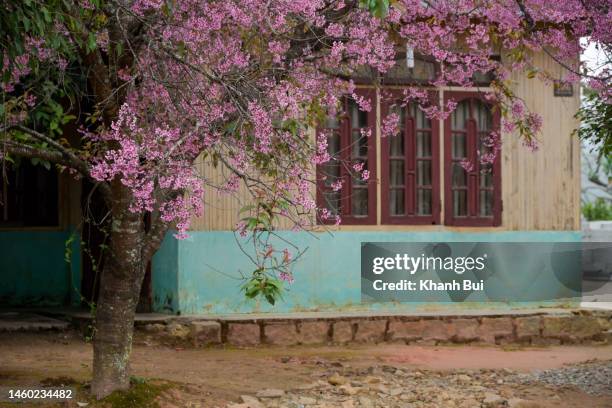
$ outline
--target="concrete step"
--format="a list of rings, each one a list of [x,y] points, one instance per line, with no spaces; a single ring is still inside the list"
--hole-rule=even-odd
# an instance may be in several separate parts
[[[70,322],[45,316],[39,314],[27,312],[0,312],[0,332],[11,332],[18,331],[25,332],[44,330],[64,330],[70,327]]]

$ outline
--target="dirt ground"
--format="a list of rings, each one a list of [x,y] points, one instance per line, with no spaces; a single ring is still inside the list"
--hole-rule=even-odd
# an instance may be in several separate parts
[[[190,349],[162,346],[136,345],[133,350],[132,371],[135,376],[168,381],[178,386],[168,394],[173,403],[166,406],[225,407],[228,403],[238,401],[242,394],[254,395],[262,389],[272,388],[285,390],[298,388],[329,375],[331,366],[350,367],[354,369],[364,369],[370,367],[390,366],[408,370],[429,370],[433,372],[451,372],[455,370],[511,370],[521,372],[549,369],[596,359],[603,361],[612,360],[612,345],[600,346],[559,346],[544,348],[509,348],[474,346],[413,346],[384,344],[343,347],[309,347],[237,349],[221,348]],[[0,333],[0,386],[36,386],[44,379],[67,377],[86,384],[91,375],[92,346],[75,332],[48,332],[44,333]],[[515,386],[517,392],[544,407],[612,407],[612,394],[593,396],[573,387],[554,387],[536,384]],[[0,403],[0,406],[14,407],[18,405]]]

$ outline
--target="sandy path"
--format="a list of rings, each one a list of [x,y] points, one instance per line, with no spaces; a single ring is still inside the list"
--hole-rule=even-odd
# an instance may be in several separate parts
[[[289,388],[311,382],[319,375],[321,361],[340,361],[353,367],[368,366],[380,364],[436,370],[459,369],[497,369],[505,368],[524,371],[562,367],[562,365],[595,359],[612,360],[612,346],[565,346],[509,350],[494,347],[452,346],[445,347],[431,346],[378,345],[343,347],[310,347],[238,349],[179,349],[157,346],[136,345],[134,349],[132,361],[134,375],[152,378],[159,378],[184,383],[218,401],[234,399],[241,394],[255,392],[263,388]],[[92,351],[91,345],[82,341],[76,334],[6,334],[0,334],[0,384],[24,384],[36,382],[45,377],[69,376],[83,382],[90,378]]]

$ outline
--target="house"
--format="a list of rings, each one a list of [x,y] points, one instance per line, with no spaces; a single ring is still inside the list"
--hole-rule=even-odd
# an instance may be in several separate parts
[[[476,88],[449,87],[429,90],[441,103],[452,98],[460,104],[447,120],[431,121],[414,106],[402,108],[401,136],[381,138],[381,119],[391,109],[399,109],[380,93],[400,96],[405,86],[431,74],[436,69],[433,62],[421,58],[413,69],[398,68],[391,72],[378,90],[363,82],[357,92],[371,99],[373,110],[361,113],[349,99],[345,103],[346,119],[325,124],[331,134],[328,144],[329,152],[364,162],[371,174],[368,182],[354,180],[338,193],[328,187],[335,177],[347,177],[346,170],[332,164],[321,169],[328,179],[319,183],[316,193],[318,204],[342,215],[341,225],[323,225],[316,231],[291,231],[289,223],[280,223],[278,235],[307,252],[294,265],[294,283],[288,285],[282,301],[273,306],[262,300],[248,300],[240,290],[242,276],[250,274],[255,267],[244,253],[233,230],[239,219],[238,211],[250,198],[244,190],[237,197],[209,192],[207,209],[202,217],[193,220],[190,238],[178,241],[168,236],[153,262],[153,310],[182,314],[320,311],[377,309],[393,311],[467,307],[468,303],[435,302],[381,303],[362,303],[360,268],[361,244],[368,242],[471,242],[580,243],[580,145],[572,132],[578,124],[574,116],[580,102],[578,92],[555,93],[554,86],[515,72],[512,78],[513,89],[529,108],[542,115],[544,121],[539,150],[532,152],[514,134],[503,134],[501,151],[489,172],[482,173],[477,169],[465,170],[459,162],[476,156],[477,136],[500,126],[499,112],[483,98],[488,85],[486,76],[480,77]],[[531,276],[526,270],[507,270],[513,279],[533,282],[532,290],[566,293],[568,288],[552,275]],[[546,55],[538,55],[536,64],[563,79],[564,70]],[[216,180],[222,180],[219,171],[203,161],[199,164],[201,173]],[[470,302],[469,307],[515,307],[512,302],[486,303]],[[360,129],[374,129],[370,138],[359,138]],[[579,282],[581,271],[576,267],[572,279]]]
[[[260,312],[338,311],[371,309],[395,311],[471,307],[521,307],[508,301],[494,305],[483,302],[385,302],[361,303],[360,244],[370,242],[418,243],[457,242],[580,243],[580,145],[572,131],[578,124],[573,116],[580,104],[578,91],[558,93],[551,85],[515,72],[512,77],[514,92],[544,118],[539,150],[533,152],[524,147],[516,135],[503,133],[501,151],[486,173],[477,167],[466,170],[460,163],[477,155],[479,137],[500,126],[499,112],[483,96],[491,81],[485,74],[474,88],[448,87],[428,90],[441,103],[450,99],[458,101],[458,108],[446,120],[430,120],[415,106],[400,108],[380,95],[401,95],[402,88],[431,76],[436,67],[433,61],[417,58],[414,69],[399,66],[384,79],[382,89],[360,82],[357,92],[371,99],[373,110],[360,113],[349,99],[345,102],[346,119],[328,122],[330,152],[364,162],[370,173],[369,181],[354,180],[338,194],[322,181],[315,193],[319,204],[343,216],[340,226],[322,224],[314,231],[292,231],[288,223],[280,222],[278,235],[307,252],[293,265],[294,280],[274,307],[259,299],[246,299],[240,288],[254,267],[239,244],[241,239],[233,231],[239,219],[238,210],[250,200],[245,190],[235,196],[208,192],[205,214],[193,220],[189,238],[178,241],[169,233],[153,260],[141,300],[144,310],[178,314],[215,314]],[[83,227],[78,223],[82,190],[61,177],[58,182],[58,220],[48,227],[19,225],[17,230],[0,226],[0,301],[5,304],[79,304],[82,292],[93,298],[95,277],[86,254],[79,255],[79,240],[69,241],[72,232]],[[543,289],[566,293],[564,286],[548,274],[533,277],[519,267],[507,272],[520,279],[533,281],[534,290]],[[402,116],[400,136],[381,138],[381,119],[392,108]],[[536,56],[536,64],[562,79],[565,71],[544,54]],[[221,172],[202,160],[198,168],[205,177],[221,180]],[[318,170],[332,177],[348,177],[340,167],[327,166]],[[355,138],[364,127],[373,130],[369,138]],[[70,264],[64,262],[66,242],[73,252],[67,254]]]

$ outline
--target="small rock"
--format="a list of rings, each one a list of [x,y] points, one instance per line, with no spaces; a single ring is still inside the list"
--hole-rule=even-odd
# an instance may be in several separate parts
[[[527,408],[530,404],[528,401],[518,398],[512,398],[507,401],[508,408]]]
[[[381,381],[382,380],[378,377],[370,376],[366,376],[364,380],[366,383],[371,384],[380,383]]]
[[[385,394],[389,394],[389,388],[386,386],[382,384],[379,384],[371,388],[381,393]]]
[[[348,384],[347,384],[340,386],[339,389],[340,392],[345,395],[354,395],[358,393],[359,389],[351,386]]]
[[[250,408],[264,408],[264,405],[255,397],[247,395],[241,395],[241,399],[243,403],[248,404],[246,405]]]
[[[334,374],[328,378],[328,382],[333,385],[343,385],[348,383],[348,379],[347,378],[342,376],[337,373]]]
[[[359,403],[362,408],[373,408],[374,406],[374,404],[371,399],[370,399],[366,397],[359,397]]]
[[[463,383],[469,383],[472,381],[472,377],[469,376],[464,374],[461,374],[456,377],[458,382]]]
[[[180,339],[186,339],[190,334],[190,329],[186,326],[181,324],[175,323],[170,323],[166,328],[167,333],[171,336]]]
[[[341,405],[342,408],[354,408],[354,404],[353,400],[345,400],[347,401],[343,401]]]
[[[317,402],[318,401],[314,398],[303,396],[298,399],[298,403],[304,405],[315,405]]]
[[[460,405],[461,408],[471,408],[480,406],[479,402],[477,400],[473,399],[470,398],[463,401]]]
[[[487,407],[497,407],[505,403],[506,400],[504,398],[497,394],[486,392],[483,400],[483,404]]]
[[[283,390],[275,389],[265,389],[257,392],[256,395],[259,398],[279,398],[285,395],[285,393]]]
[[[403,401],[409,402],[413,402],[417,400],[417,398],[415,394],[413,392],[409,391],[401,394],[400,399]]]
[[[144,326],[145,331],[152,333],[156,333],[163,332],[166,328],[167,327],[163,324],[155,323],[151,324],[148,324]]]

